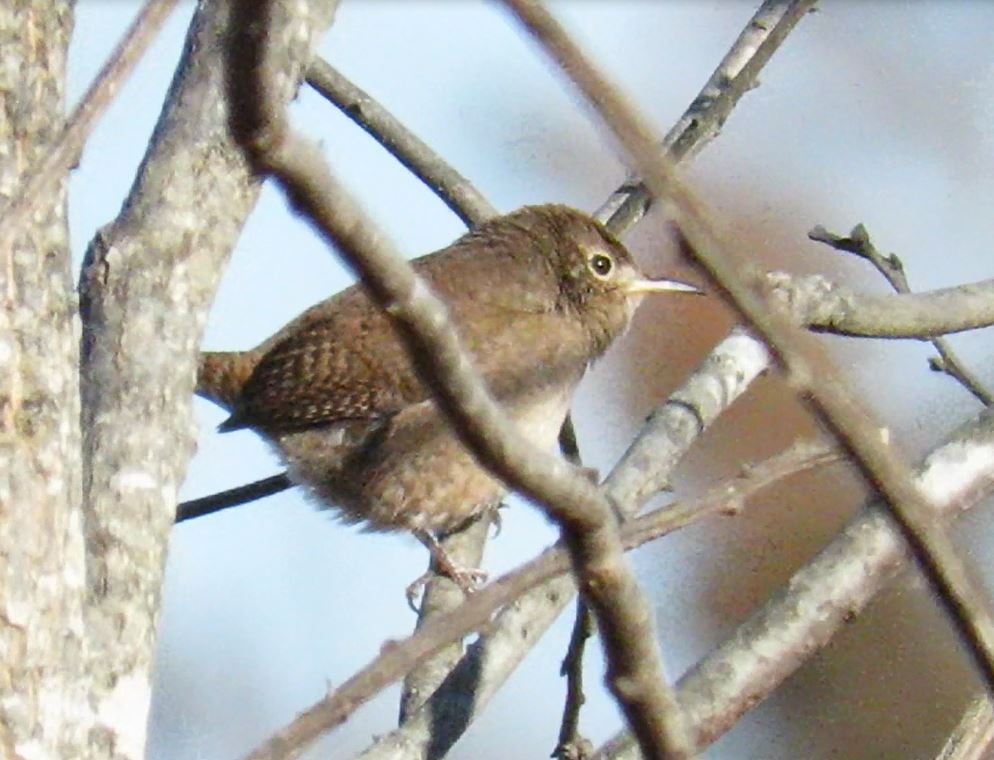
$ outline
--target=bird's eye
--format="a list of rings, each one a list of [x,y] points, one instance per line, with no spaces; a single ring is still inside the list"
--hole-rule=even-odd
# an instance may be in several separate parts
[[[612,258],[608,255],[599,253],[592,256],[588,261],[588,265],[593,274],[599,278],[606,278],[611,272],[614,266]]]

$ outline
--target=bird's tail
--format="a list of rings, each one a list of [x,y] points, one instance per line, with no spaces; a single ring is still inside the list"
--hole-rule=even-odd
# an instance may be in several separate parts
[[[200,353],[196,390],[197,394],[217,404],[226,410],[231,411],[258,360],[254,352],[250,351],[234,352],[204,352]]]

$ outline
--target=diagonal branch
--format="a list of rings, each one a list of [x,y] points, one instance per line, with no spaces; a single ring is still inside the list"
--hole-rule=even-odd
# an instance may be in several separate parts
[[[802,17],[813,9],[816,0],[766,0],[755,13],[695,99],[663,140],[663,145],[672,161],[677,163],[694,156],[715,137],[743,95],[755,87],[759,73]],[[646,213],[652,201],[652,196],[645,184],[634,175],[614,192],[594,215],[603,220],[611,231],[620,235],[635,225]]]
[[[959,632],[990,692],[994,692],[994,623],[986,601],[968,573],[925,496],[915,487],[909,467],[880,440],[880,427],[837,378],[821,346],[810,336],[791,325],[782,313],[773,310],[752,289],[742,273],[749,264],[720,232],[708,209],[676,175],[669,160],[656,149],[657,142],[650,128],[590,63],[554,19],[540,6],[527,0],[505,0],[528,29],[571,78],[636,161],[654,196],[665,199],[688,244],[689,251],[724,289],[729,300],[775,350],[790,379],[815,412],[847,448],[869,481],[880,491],[919,564]]]
[[[695,731],[698,748],[708,745],[733,726],[736,720],[768,695],[860,612],[912,559],[896,525],[879,502],[860,512],[826,548],[787,582],[778,594],[748,618],[725,643],[718,646],[678,681],[679,699]],[[994,411],[985,410],[979,417],[961,426],[946,442],[932,451],[917,472],[916,484],[935,497],[937,513],[944,519],[951,519],[994,493]],[[628,758],[636,756],[632,737],[619,734],[598,753],[599,758]]]
[[[436,194],[469,228],[487,219],[497,215],[497,211],[471,183],[366,92],[354,84],[322,58],[314,58],[307,72],[307,82],[378,142]]]
[[[362,277],[372,297],[384,308],[399,330],[419,372],[462,440],[489,470],[541,506],[559,524],[586,595],[596,613],[609,665],[609,684],[647,755],[687,757],[689,740],[664,679],[646,604],[626,563],[610,504],[594,485],[568,465],[523,441],[486,391],[448,323],[443,305],[414,275],[409,263],[382,244],[351,200],[335,182],[319,156],[289,131],[281,102],[273,100],[268,74],[269,3],[237,5],[236,20],[228,47],[227,75],[231,131],[256,169],[276,177],[296,208],[313,222],[325,239],[337,247]],[[300,747],[322,725],[318,714],[309,710],[254,754],[263,758],[284,747]]]

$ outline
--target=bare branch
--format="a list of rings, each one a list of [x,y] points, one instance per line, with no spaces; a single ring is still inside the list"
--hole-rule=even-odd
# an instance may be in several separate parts
[[[416,633],[403,641],[392,643],[380,655],[322,700],[322,709],[330,722],[325,728],[341,723],[366,700],[448,644],[484,627],[490,628],[493,612],[509,604],[503,614],[518,608],[527,595],[558,593],[564,586],[567,599],[574,588],[569,574],[570,562],[567,551],[557,546],[545,550],[541,555],[479,590],[453,611],[426,622]],[[786,477],[839,460],[839,452],[817,444],[799,443],[732,479],[721,482],[700,497],[663,508],[624,524],[621,537],[627,550],[710,515],[736,513],[757,492]],[[438,731],[438,722],[448,730],[455,721],[455,712],[476,712],[489,696],[480,694],[480,687],[489,687],[486,682],[471,690],[467,685],[476,684],[482,655],[523,657],[521,649],[496,649],[478,640],[430,700],[435,709],[421,708],[397,730],[384,737],[361,755],[362,759],[423,757],[422,749],[430,735],[434,756],[443,756],[462,732]],[[438,698],[446,692],[462,694],[462,704]],[[518,636],[533,639],[529,626],[522,624]],[[304,713],[305,720],[318,720],[314,710]],[[467,724],[472,716],[462,716]]]
[[[679,680],[680,701],[695,729],[698,746],[705,746],[731,727],[737,718],[768,695],[839,630],[912,560],[896,525],[879,502],[859,514],[819,555],[790,579],[776,596],[744,622],[726,642],[714,650]],[[994,413],[987,409],[975,420],[960,427],[945,444],[933,451],[918,470],[916,484],[933,499],[940,516],[948,520],[994,493]]]
[[[857,224],[847,238],[830,233],[820,226],[811,230],[808,235],[811,240],[824,243],[835,249],[850,252],[867,260],[883,275],[898,293],[910,293],[911,289],[900,258],[894,254],[882,255],[873,244],[867,231],[862,224]],[[930,359],[930,366],[933,370],[945,373],[961,384],[982,403],[989,406],[994,402],[994,394],[987,390],[976,376],[959,360],[948,341],[941,337],[935,337],[930,340],[940,357]]]
[[[587,746],[590,742],[582,738],[579,731],[580,710],[585,701],[583,689],[583,659],[587,642],[595,631],[593,617],[583,598],[579,597],[577,601],[573,628],[565,657],[562,662],[560,674],[566,678],[567,687],[562,720],[557,744],[551,756],[563,760],[580,760],[588,755]]]
[[[587,597],[596,613],[609,665],[609,683],[646,751],[676,757],[687,756],[686,734],[665,683],[646,604],[627,565],[610,505],[596,487],[562,460],[549,455],[522,439],[483,386],[447,321],[444,305],[416,278],[408,262],[382,244],[356,206],[329,173],[321,157],[290,132],[280,103],[273,100],[267,75],[270,3],[237,5],[235,31],[229,42],[228,79],[231,130],[254,165],[277,179],[297,209],[312,221],[329,244],[334,244],[360,274],[371,296],[384,307],[403,337],[415,365],[462,440],[493,473],[540,505],[559,524]],[[307,711],[253,754],[264,758],[288,746],[296,748],[315,737],[323,722],[320,709]]]
[[[816,330],[841,335],[897,339],[905,338],[922,339],[994,325],[994,279],[925,292],[881,295],[872,295],[859,293],[822,275],[799,276],[781,272],[769,272],[761,277],[764,291],[796,324]]]
[[[735,328],[711,352],[696,372],[660,407],[652,413],[607,480],[608,493],[625,515],[631,516],[652,495],[668,487],[670,475],[680,460],[698,438],[767,368],[771,359],[766,348],[740,328]]]
[[[662,144],[671,160],[677,163],[696,154],[714,138],[743,95],[756,86],[759,73],[802,17],[813,9],[816,0],[766,0],[752,17],[693,102],[667,134]],[[651,203],[651,194],[637,176],[632,176],[614,192],[595,214],[614,234],[622,235],[637,223],[646,213]]]
[[[695,259],[704,266],[725,291],[730,301],[776,351],[791,380],[823,421],[846,446],[870,482],[881,492],[914,554],[972,656],[989,689],[994,694],[994,622],[986,602],[922,493],[914,485],[909,467],[881,441],[880,428],[835,375],[822,347],[771,308],[754,292],[742,274],[749,264],[721,234],[707,209],[677,177],[670,161],[656,149],[657,141],[648,126],[586,58],[558,24],[541,6],[527,0],[504,0],[592,104],[635,160],[653,195],[666,199]]]
[[[284,472],[240,486],[206,496],[182,502],[177,506],[175,522],[178,523],[212,514],[234,506],[270,496],[293,487],[295,485]]]
[[[309,67],[307,80],[310,85],[383,146],[445,203],[467,226],[473,227],[499,213],[472,184],[372,97],[353,83],[323,59],[315,58]],[[462,655],[462,647],[457,643],[408,675],[401,696],[401,720],[421,706],[434,691]],[[477,567],[481,561],[490,523],[488,518],[464,531],[444,538],[443,545],[449,557],[462,567]],[[427,584],[419,610],[419,626],[428,618],[442,613],[461,603],[464,594],[445,576],[437,575]]]
[[[51,189],[77,162],[91,132],[159,31],[179,0],[148,0],[69,118],[58,140],[46,153],[41,161],[25,174],[25,186],[0,212],[0,251],[8,250],[12,242],[30,221],[41,205],[48,202]]]
[[[471,183],[367,93],[354,84],[322,58],[315,58],[308,69],[307,82],[378,142],[436,194],[470,228],[498,214],[497,210],[481,195]]]

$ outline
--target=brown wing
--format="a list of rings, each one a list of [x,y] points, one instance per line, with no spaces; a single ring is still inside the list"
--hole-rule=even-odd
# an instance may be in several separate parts
[[[272,431],[295,429],[350,420],[374,420],[393,415],[407,406],[427,400],[431,395],[419,379],[387,317],[374,305],[362,289],[355,286],[308,310],[260,347],[264,353],[245,386],[229,420],[221,426],[225,431],[253,425]],[[450,314],[460,335],[492,391],[500,398],[515,396],[533,382],[538,371],[549,379],[579,379],[589,355],[576,330],[563,331],[565,316],[549,310],[552,295],[542,292],[542,285],[551,290],[555,280],[544,281],[540,271],[529,272],[527,288],[505,287],[507,257],[488,251],[481,253],[453,247],[414,264],[438,295],[450,303]]]
[[[349,289],[303,314],[267,343],[266,350],[244,387],[230,419],[222,427],[225,431],[253,425],[271,431],[298,429],[320,424],[349,420],[373,420],[389,416],[408,405],[427,399],[428,393],[417,377],[388,321],[359,289]]]

